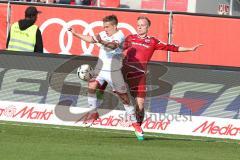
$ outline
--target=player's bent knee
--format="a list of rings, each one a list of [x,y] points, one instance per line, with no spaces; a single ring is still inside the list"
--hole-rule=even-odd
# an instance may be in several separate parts
[[[90,93],[95,93],[98,85],[98,83],[94,81],[95,82],[89,82],[88,87],[89,94]]]
[[[137,97],[136,99],[138,108],[139,110],[143,110],[144,109],[144,105],[145,99],[141,97]]]

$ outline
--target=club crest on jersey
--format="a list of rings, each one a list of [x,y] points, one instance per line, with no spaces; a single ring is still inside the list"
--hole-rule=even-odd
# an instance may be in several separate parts
[[[145,39],[145,41],[144,39],[145,43],[150,43],[150,39]]]

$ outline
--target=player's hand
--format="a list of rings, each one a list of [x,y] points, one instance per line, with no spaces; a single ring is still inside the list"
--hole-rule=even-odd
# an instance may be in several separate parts
[[[67,29],[68,31],[72,32],[73,35],[76,35],[76,31],[72,28],[71,27]]]
[[[103,40],[102,40],[100,35],[99,34],[92,37],[94,42],[95,43],[99,43],[103,44]]]
[[[99,34],[95,36],[97,42],[100,43],[102,42],[102,40]]]
[[[201,46],[203,46],[203,44],[199,44],[193,47],[192,48],[192,49],[190,50],[195,51]]]

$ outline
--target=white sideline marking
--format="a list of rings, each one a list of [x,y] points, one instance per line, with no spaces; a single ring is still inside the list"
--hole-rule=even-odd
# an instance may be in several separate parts
[[[53,129],[57,129],[73,131],[80,131],[87,132],[91,131],[88,129],[84,129],[83,127],[77,128],[70,128],[62,126],[58,126],[40,125],[35,125],[16,123],[10,123],[0,122],[0,125],[8,125],[24,127],[33,127],[40,128]],[[146,134],[145,132],[144,136],[147,137],[153,137],[169,139],[176,140],[186,140],[193,141],[210,142],[220,143],[235,144],[240,144],[240,140],[238,143],[237,140],[234,142],[233,142],[225,140],[205,139],[207,140],[196,138],[176,138],[164,135],[165,136],[154,134]],[[90,132],[103,133],[112,133],[117,134],[130,135],[133,133],[130,131],[125,131],[119,132],[111,130],[107,131],[108,130],[96,130],[97,128],[94,128],[95,130],[91,130],[92,131]]]

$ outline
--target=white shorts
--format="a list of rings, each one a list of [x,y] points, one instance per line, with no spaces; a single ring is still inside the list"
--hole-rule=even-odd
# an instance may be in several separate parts
[[[111,86],[113,91],[115,92],[122,93],[127,93],[127,88],[125,83],[123,77],[121,70],[114,71],[110,72],[111,71],[105,71],[101,70],[98,74],[95,80],[101,85],[103,85],[104,82],[106,82]]]

